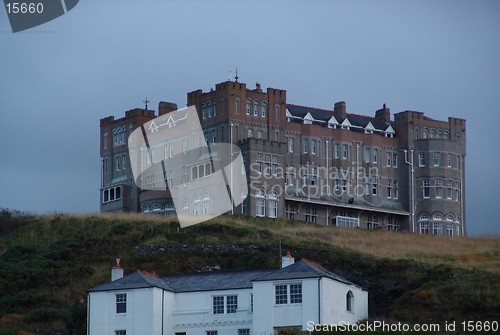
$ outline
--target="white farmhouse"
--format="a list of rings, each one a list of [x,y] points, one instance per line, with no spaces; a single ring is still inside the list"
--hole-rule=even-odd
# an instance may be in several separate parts
[[[274,270],[265,270],[174,275],[162,277],[146,272],[138,271],[123,277],[123,269],[117,264],[112,271],[112,281],[88,290],[88,335],[256,335],[273,334],[281,328],[296,328],[306,330],[308,324],[330,324],[344,322],[354,323],[368,317],[368,293],[360,287],[323,268],[319,264],[303,259],[296,262],[290,255],[283,257],[282,268]]]

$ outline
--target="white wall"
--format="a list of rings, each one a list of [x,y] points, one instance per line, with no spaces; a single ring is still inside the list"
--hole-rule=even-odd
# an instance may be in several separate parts
[[[368,318],[368,292],[360,289],[354,286],[347,285],[328,278],[322,278],[320,282],[321,292],[321,318],[320,323],[325,324],[329,324],[343,322],[355,323],[358,321]],[[349,290],[354,294],[354,310],[351,312],[347,311],[346,306],[346,295]]]
[[[238,290],[225,290],[217,291],[197,292],[175,293],[175,306],[173,312],[173,321],[171,330],[168,334],[172,334],[176,332],[186,332],[191,335],[206,335],[206,330],[218,330],[218,335],[233,335],[238,333],[238,329],[249,329],[252,334],[252,324],[253,316],[250,310],[250,299],[251,289],[242,289]],[[238,307],[236,313],[232,314],[213,314],[212,307],[213,302],[212,296],[238,295]]]
[[[116,330],[127,330],[127,333],[134,334],[142,334],[161,335],[161,289],[155,288],[145,288],[141,289],[103,292],[92,292],[89,294],[90,304],[90,312],[89,316],[90,320],[89,335],[114,335]],[[122,314],[116,314],[116,294],[127,293],[127,312]]]

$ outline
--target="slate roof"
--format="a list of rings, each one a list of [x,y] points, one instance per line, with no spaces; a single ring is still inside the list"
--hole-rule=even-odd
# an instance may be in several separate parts
[[[283,268],[274,271],[269,274],[255,279],[254,281],[266,281],[279,280],[294,279],[317,278],[325,277],[345,284],[354,286],[359,287],[359,286],[327,270],[317,263],[313,262],[304,259],[298,261],[293,264]]]
[[[333,110],[319,109],[310,107],[291,104],[287,104],[287,109],[291,115],[298,118],[302,118],[309,113],[315,120],[327,122],[334,114]],[[346,117],[354,127],[355,126],[364,128],[370,121],[375,129],[383,131],[387,129],[388,125],[384,121],[368,116],[347,113]],[[335,118],[340,125],[345,119],[336,114]]]
[[[156,287],[171,291],[174,291],[164,281],[159,278],[153,276],[140,271],[136,271],[117,280],[103,284],[88,290],[89,292],[100,291],[131,289],[145,288],[152,287]]]
[[[156,287],[175,292],[190,292],[219,290],[242,289],[251,289],[253,281],[265,281],[327,277],[345,284],[360,287],[353,283],[325,269],[318,264],[305,260],[299,260],[293,264],[281,269],[226,272],[202,273],[166,276],[159,278],[140,271],[127,275],[120,279],[100,285],[87,291],[91,292],[145,288],[152,287]]]
[[[222,272],[194,274],[167,276],[160,278],[171,287],[176,292],[188,292],[203,291],[220,290],[237,289],[252,288],[252,282],[255,278],[267,275],[273,271],[268,270],[255,270],[257,271]]]

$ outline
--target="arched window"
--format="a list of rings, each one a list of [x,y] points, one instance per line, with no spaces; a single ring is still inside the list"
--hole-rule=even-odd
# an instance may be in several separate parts
[[[255,101],[253,105],[253,116],[257,117],[259,113],[260,105],[258,101]]]
[[[445,139],[450,139],[450,134],[448,130],[445,130],[444,133],[444,135],[443,135]]]
[[[256,216],[258,216],[262,217],[266,215],[266,205],[265,192],[262,190],[257,190],[255,195],[256,201]]]
[[[160,204],[156,203],[155,202],[152,206],[152,210],[153,212],[157,212],[161,210],[161,208]]]
[[[262,103],[261,108],[261,117],[263,118],[267,117],[267,105],[266,103]]]
[[[249,99],[247,99],[246,104],[246,115],[250,115],[252,106],[252,101]]]
[[[443,132],[440,128],[437,132],[437,137],[438,139],[442,139],[443,137]]]
[[[215,117],[216,115],[216,102],[214,99],[212,102],[212,113],[213,111],[212,116]]]
[[[419,221],[428,221],[429,219],[429,215],[426,213],[422,213],[419,218]]]
[[[431,129],[430,134],[430,138],[432,139],[436,138],[436,131],[435,129]]]
[[[143,208],[143,212],[145,213],[149,212],[149,206],[148,205],[144,205]]]
[[[448,214],[446,217],[446,221],[450,221],[453,222],[455,221],[454,216],[453,214]]]
[[[429,137],[429,132],[428,128],[424,128],[423,133],[423,139],[428,139]]]
[[[165,206],[165,211],[168,212],[173,212],[175,211],[175,207],[173,203],[172,202],[168,202]]]
[[[419,139],[419,129],[417,126],[414,131],[414,139],[417,140]]]
[[[436,221],[442,221],[443,219],[443,215],[440,213],[437,213],[433,214],[433,220]]]
[[[354,296],[352,292],[352,291],[349,290],[346,295],[346,310],[350,312],[353,312],[354,308]]]
[[[420,214],[418,221],[419,222],[420,234],[429,234],[429,220],[430,218],[429,214],[425,213],[421,213],[423,214]]]
[[[183,215],[186,215],[187,216],[189,212],[189,204],[187,200],[185,200],[183,204],[183,208],[182,211]]]
[[[268,197],[268,217],[275,218],[279,217],[278,216],[278,195],[276,191],[274,191],[270,193]]]

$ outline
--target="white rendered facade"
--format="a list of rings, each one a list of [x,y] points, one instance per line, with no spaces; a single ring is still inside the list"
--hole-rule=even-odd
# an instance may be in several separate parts
[[[122,278],[89,290],[88,301],[88,335],[141,335],[145,334],[158,335],[239,335],[252,334],[256,335],[273,334],[277,329],[292,327],[305,330],[308,323],[323,324],[339,323],[343,321],[353,323],[368,318],[368,293],[359,287],[313,263],[306,261],[299,261],[285,268],[268,271],[247,271],[243,272],[198,274],[157,278],[150,274],[138,271]]]

